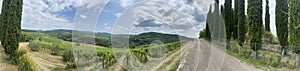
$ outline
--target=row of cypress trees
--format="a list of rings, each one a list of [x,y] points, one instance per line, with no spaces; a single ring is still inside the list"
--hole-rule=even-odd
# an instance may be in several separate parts
[[[250,43],[250,45],[252,49],[255,53],[262,47],[262,39],[265,32],[271,32],[270,25],[269,3],[269,2],[270,1],[266,0],[267,5],[266,8],[265,21],[265,25],[264,27],[263,22],[262,13],[263,15],[262,6],[262,0],[248,0],[248,2],[247,17],[246,18],[245,11],[245,0],[236,0],[234,1],[235,5],[233,10],[232,5],[232,0],[225,0],[225,2],[224,6],[221,6],[221,13],[224,17],[226,30],[227,47],[225,48],[230,49],[230,43],[229,43],[232,38],[238,42],[241,47],[243,47],[243,44],[246,40],[246,34],[248,33],[248,39]],[[293,47],[293,51],[298,54],[300,53],[300,21],[299,23],[300,16],[299,11],[300,5],[299,0],[276,0],[276,29],[278,38],[282,49],[281,48],[282,55],[286,55],[288,47]],[[215,30],[209,29],[211,28],[209,22],[213,20],[211,10],[209,11],[207,18],[208,22],[206,24],[206,37],[210,39],[213,34],[209,33]]]

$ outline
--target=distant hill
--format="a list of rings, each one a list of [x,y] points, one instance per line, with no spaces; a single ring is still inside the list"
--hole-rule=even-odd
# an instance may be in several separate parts
[[[30,30],[22,30],[25,32],[37,32],[42,33],[67,41],[72,41],[72,34],[72,32],[76,32],[77,34],[73,36],[76,36],[76,38],[73,38],[73,39],[75,42],[91,44],[95,44],[101,46],[107,47],[111,47],[111,35],[113,34],[101,32],[98,32],[93,35],[93,33],[92,32],[88,32],[72,30],[57,29],[57,30],[40,31]],[[179,41],[181,39],[187,40],[191,40],[191,38],[186,37],[177,35],[175,34],[166,34],[154,32],[145,32],[147,33],[143,33],[135,35],[129,35],[129,43],[131,48],[134,48],[140,46],[146,46],[155,40],[158,40],[164,43],[170,43]],[[92,40],[95,40],[95,42],[90,41]],[[121,35],[123,34],[119,34],[117,35]]]

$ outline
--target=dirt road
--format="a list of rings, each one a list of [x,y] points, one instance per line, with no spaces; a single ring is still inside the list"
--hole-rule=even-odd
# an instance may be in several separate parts
[[[54,68],[62,68],[66,67],[66,66],[65,62],[62,61],[62,57],[61,56],[57,56],[44,53],[40,52],[35,52],[31,51],[30,53],[30,57],[38,66],[41,71],[50,71]],[[27,46],[30,44],[27,42],[21,42],[19,46],[21,47],[23,46]]]
[[[188,49],[183,57],[178,69],[180,71],[263,71],[259,69],[258,69],[235,58],[225,53],[225,52],[218,48],[203,40],[195,40],[194,43],[195,46]]]

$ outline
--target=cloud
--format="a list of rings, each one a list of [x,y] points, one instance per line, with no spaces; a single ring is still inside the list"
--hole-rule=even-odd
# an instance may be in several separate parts
[[[116,13],[115,16],[117,17],[119,17],[123,14],[121,13]]]
[[[86,19],[87,17],[88,16],[82,15],[80,15],[80,18]]]
[[[160,29],[158,28],[164,27],[171,28],[174,30],[176,30],[177,34],[192,37],[197,37],[198,35],[197,29],[198,30],[204,27],[200,26],[201,25],[206,25],[200,23],[205,22],[205,17],[206,13],[202,10],[208,11],[208,6],[210,5],[205,6],[199,5],[200,7],[196,4],[195,5],[196,1],[191,0],[193,1],[182,0],[178,1],[179,0],[170,0],[166,1],[146,1],[136,5],[128,9],[129,12],[124,12],[123,15],[128,15],[129,13],[133,14],[133,18],[130,21],[131,17],[127,16],[120,19],[119,23],[126,24],[126,23],[135,25],[137,27],[143,27],[143,29],[140,29],[145,31],[137,31],[139,32],[156,31],[172,33],[175,31],[171,32],[165,31],[165,29]],[[124,27],[124,31],[125,30],[127,30],[125,28],[130,28],[128,27]],[[204,3],[202,4],[206,3],[208,2],[202,2]],[[122,27],[118,27],[116,28],[120,28]],[[127,20],[122,20],[125,19]],[[119,30],[121,29],[116,29]]]
[[[49,7],[50,6],[41,0],[36,1],[30,0],[24,0],[23,3],[22,26],[23,29],[28,29],[41,30],[58,29],[58,28],[61,29],[61,28],[65,29],[69,29],[73,28],[70,26],[72,25],[68,19],[61,17],[57,14],[53,14],[49,11],[47,11]]]
[[[125,7],[123,8],[127,7],[135,2],[135,0],[119,0],[122,7]]]
[[[76,12],[76,9],[80,8],[84,8],[88,10],[91,10],[99,6],[99,5],[103,5],[107,2],[102,2],[108,0],[100,0],[102,1],[96,0],[36,0],[38,1],[30,0],[24,0],[23,3],[22,25],[22,29],[42,30],[62,29],[73,29],[73,21],[75,13],[71,13],[71,14],[68,12]],[[79,15],[79,17],[84,19],[89,17],[86,15]]]
[[[138,27],[159,27],[163,25],[162,23],[157,21],[153,19],[149,19],[151,20],[146,20],[141,22],[137,25],[135,26]]]

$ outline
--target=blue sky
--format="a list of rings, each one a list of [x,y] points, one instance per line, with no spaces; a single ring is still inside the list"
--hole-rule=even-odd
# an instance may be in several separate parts
[[[22,29],[41,30],[66,29],[74,29],[74,23],[78,22],[83,24],[85,24],[81,26],[89,25],[84,28],[84,31],[108,32],[113,33],[115,32],[120,33],[136,33],[149,32],[153,31],[167,33],[175,33],[187,36],[194,37],[198,37],[199,31],[205,27],[205,19],[210,5],[214,3],[213,0],[160,0],[162,1],[154,0],[150,2],[139,0],[99,0],[37,0],[24,0],[23,8],[22,25]],[[275,0],[270,0],[271,27],[273,34],[276,33],[275,29]],[[224,0],[220,0],[220,4],[224,4]],[[92,12],[93,9],[100,10],[96,12]],[[94,27],[90,30],[85,30],[90,28],[88,27]],[[0,6],[2,6],[2,0],[1,0]],[[265,1],[263,6],[265,7]],[[99,9],[97,7],[103,7]],[[125,30],[127,32],[121,32]],[[84,14],[85,12],[89,14]]]

